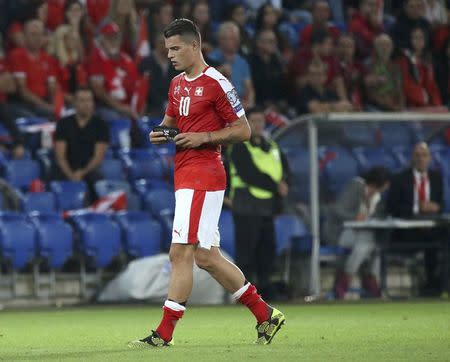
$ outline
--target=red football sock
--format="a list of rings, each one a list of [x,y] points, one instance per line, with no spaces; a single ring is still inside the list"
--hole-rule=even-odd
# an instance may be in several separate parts
[[[244,293],[237,300],[242,304],[248,307],[252,313],[253,313],[259,324],[269,319],[270,317],[269,312],[269,308],[267,304],[261,297],[257,292],[257,290],[255,286],[251,284],[247,284],[248,286]]]
[[[163,310],[163,317],[159,325],[156,330],[163,340],[167,342],[171,340],[175,326],[178,320],[183,316],[185,308],[177,303],[169,301],[166,301]],[[175,310],[171,308],[175,308],[174,307],[181,310]]]

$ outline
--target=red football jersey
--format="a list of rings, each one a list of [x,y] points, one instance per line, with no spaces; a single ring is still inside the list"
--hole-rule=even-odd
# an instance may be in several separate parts
[[[192,132],[205,132],[218,130],[224,128],[226,124],[235,121],[246,113],[244,111],[236,91],[229,81],[222,74],[212,67],[208,67],[198,76],[190,80],[184,73],[173,78],[169,88],[168,98],[167,115],[176,118],[176,124],[181,133]],[[175,159],[175,169],[174,178],[175,190],[186,188],[211,191],[224,190],[226,186],[226,175],[221,159],[221,145],[205,145],[195,149],[187,149],[177,148]]]
[[[105,52],[100,47],[95,47],[88,63],[88,72],[90,78],[99,79],[103,80],[104,87],[111,97],[123,103],[130,103],[135,84],[138,78],[138,72],[136,67],[131,58],[123,52],[121,52],[117,60],[109,58]]]

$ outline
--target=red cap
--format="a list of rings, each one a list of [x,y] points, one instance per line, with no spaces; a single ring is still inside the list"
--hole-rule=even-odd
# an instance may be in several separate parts
[[[103,25],[100,30],[100,34],[105,35],[119,34],[120,30],[117,24],[113,22],[110,22]]]

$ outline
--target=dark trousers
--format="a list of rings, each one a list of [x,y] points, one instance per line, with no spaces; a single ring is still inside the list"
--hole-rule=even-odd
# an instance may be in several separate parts
[[[236,263],[248,280],[255,283],[259,289],[263,290],[270,287],[270,277],[273,270],[276,250],[274,230],[273,216],[241,215],[233,213],[235,231]]]

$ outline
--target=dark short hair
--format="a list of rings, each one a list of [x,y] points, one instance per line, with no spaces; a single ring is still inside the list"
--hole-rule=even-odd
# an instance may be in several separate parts
[[[365,180],[366,184],[372,185],[378,188],[382,188],[385,184],[391,180],[391,172],[386,167],[380,166],[374,166],[365,172],[361,177]]]
[[[184,18],[180,18],[173,21],[164,29],[164,34],[165,38],[170,38],[170,37],[178,35],[182,37],[189,36],[187,37],[192,37],[200,43],[201,39],[200,33],[198,28],[196,24],[192,21]]]

